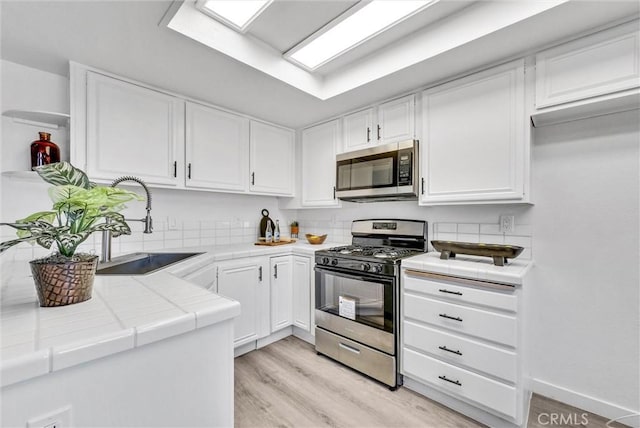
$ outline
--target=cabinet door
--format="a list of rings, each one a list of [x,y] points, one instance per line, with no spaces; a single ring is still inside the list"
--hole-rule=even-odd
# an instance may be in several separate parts
[[[336,175],[336,156],[339,139],[339,120],[336,120],[302,130],[302,206],[339,206],[339,202],[335,195]]]
[[[184,101],[162,93],[120,80],[92,72],[87,72],[87,117],[86,122],[87,154],[87,173],[93,179],[111,180],[126,175],[134,175],[151,184],[176,186],[182,178],[180,171],[182,160],[179,156],[183,146]]]
[[[423,140],[421,158],[422,189],[421,204],[478,201],[516,201],[524,199],[524,181],[528,173],[528,158],[525,154],[529,146],[529,123],[525,119],[524,96],[524,61],[517,61],[427,90],[423,92]]]
[[[249,132],[249,120],[240,116],[194,103],[186,102],[186,179],[185,183],[187,187],[214,189],[218,190],[240,192],[246,191],[248,180]]]
[[[218,264],[218,281],[217,292],[221,295],[238,301],[241,306],[241,314],[234,319],[234,345],[239,346],[266,336],[270,333],[269,318],[269,290],[268,265],[266,260],[250,258]]]
[[[373,118],[375,109],[371,108],[366,110],[348,115],[343,118],[343,152],[347,152],[369,147],[374,142]]]
[[[271,331],[272,333],[283,328],[291,325],[293,316],[293,295],[292,285],[293,263],[292,256],[271,257]]]
[[[547,107],[639,87],[640,83],[640,37],[637,20],[635,22],[623,25],[546,50],[536,55],[536,108]]]
[[[293,196],[294,148],[294,131],[255,121],[251,121],[250,140],[250,150],[251,180],[250,189],[252,193],[256,193],[289,196]]]
[[[415,98],[413,94],[405,97],[382,104],[378,108],[378,125],[375,137],[379,143],[383,144],[406,140],[413,139],[415,135],[415,121],[414,114]]]
[[[312,273],[310,257],[293,256],[293,278],[292,282],[293,286],[293,324],[298,327],[306,331],[310,331],[311,305],[311,288],[312,284],[311,277]]]

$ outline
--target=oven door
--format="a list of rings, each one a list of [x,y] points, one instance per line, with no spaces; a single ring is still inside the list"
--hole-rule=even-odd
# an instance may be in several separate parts
[[[385,277],[340,271],[316,266],[315,301],[315,320],[317,326],[324,329],[375,348],[390,354],[395,354],[395,309],[396,301],[395,288],[396,282],[394,277]]]

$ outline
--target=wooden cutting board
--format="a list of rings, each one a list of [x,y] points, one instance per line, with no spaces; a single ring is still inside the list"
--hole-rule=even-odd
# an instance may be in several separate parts
[[[279,242],[271,242],[267,243],[267,242],[262,240],[254,243],[256,244],[254,245],[271,246],[276,246],[295,243],[297,239],[281,238]]]

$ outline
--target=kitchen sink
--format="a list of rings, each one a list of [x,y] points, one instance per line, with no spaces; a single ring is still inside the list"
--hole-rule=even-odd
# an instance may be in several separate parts
[[[96,272],[97,275],[141,275],[153,272],[183,260],[199,255],[204,253],[135,253],[129,255],[118,257],[107,263],[100,264]]]

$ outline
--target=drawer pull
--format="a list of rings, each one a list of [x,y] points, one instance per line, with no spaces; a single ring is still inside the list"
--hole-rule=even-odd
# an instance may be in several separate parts
[[[445,346],[439,346],[438,348],[444,351],[446,351],[457,355],[462,356],[462,353],[458,350],[454,350],[450,349]]]
[[[462,292],[452,291],[445,289],[439,289],[440,292],[450,294],[462,296],[463,294]]]
[[[462,384],[457,380],[454,381],[454,380],[449,379],[445,376],[438,376],[439,379],[446,381],[459,386],[462,386]]]
[[[459,317],[453,317],[446,314],[439,314],[439,316],[445,318],[453,320],[460,322],[464,321]]]
[[[356,354],[360,354],[360,350],[357,349],[353,347],[346,345],[342,343],[339,343],[339,347],[346,350]]]

